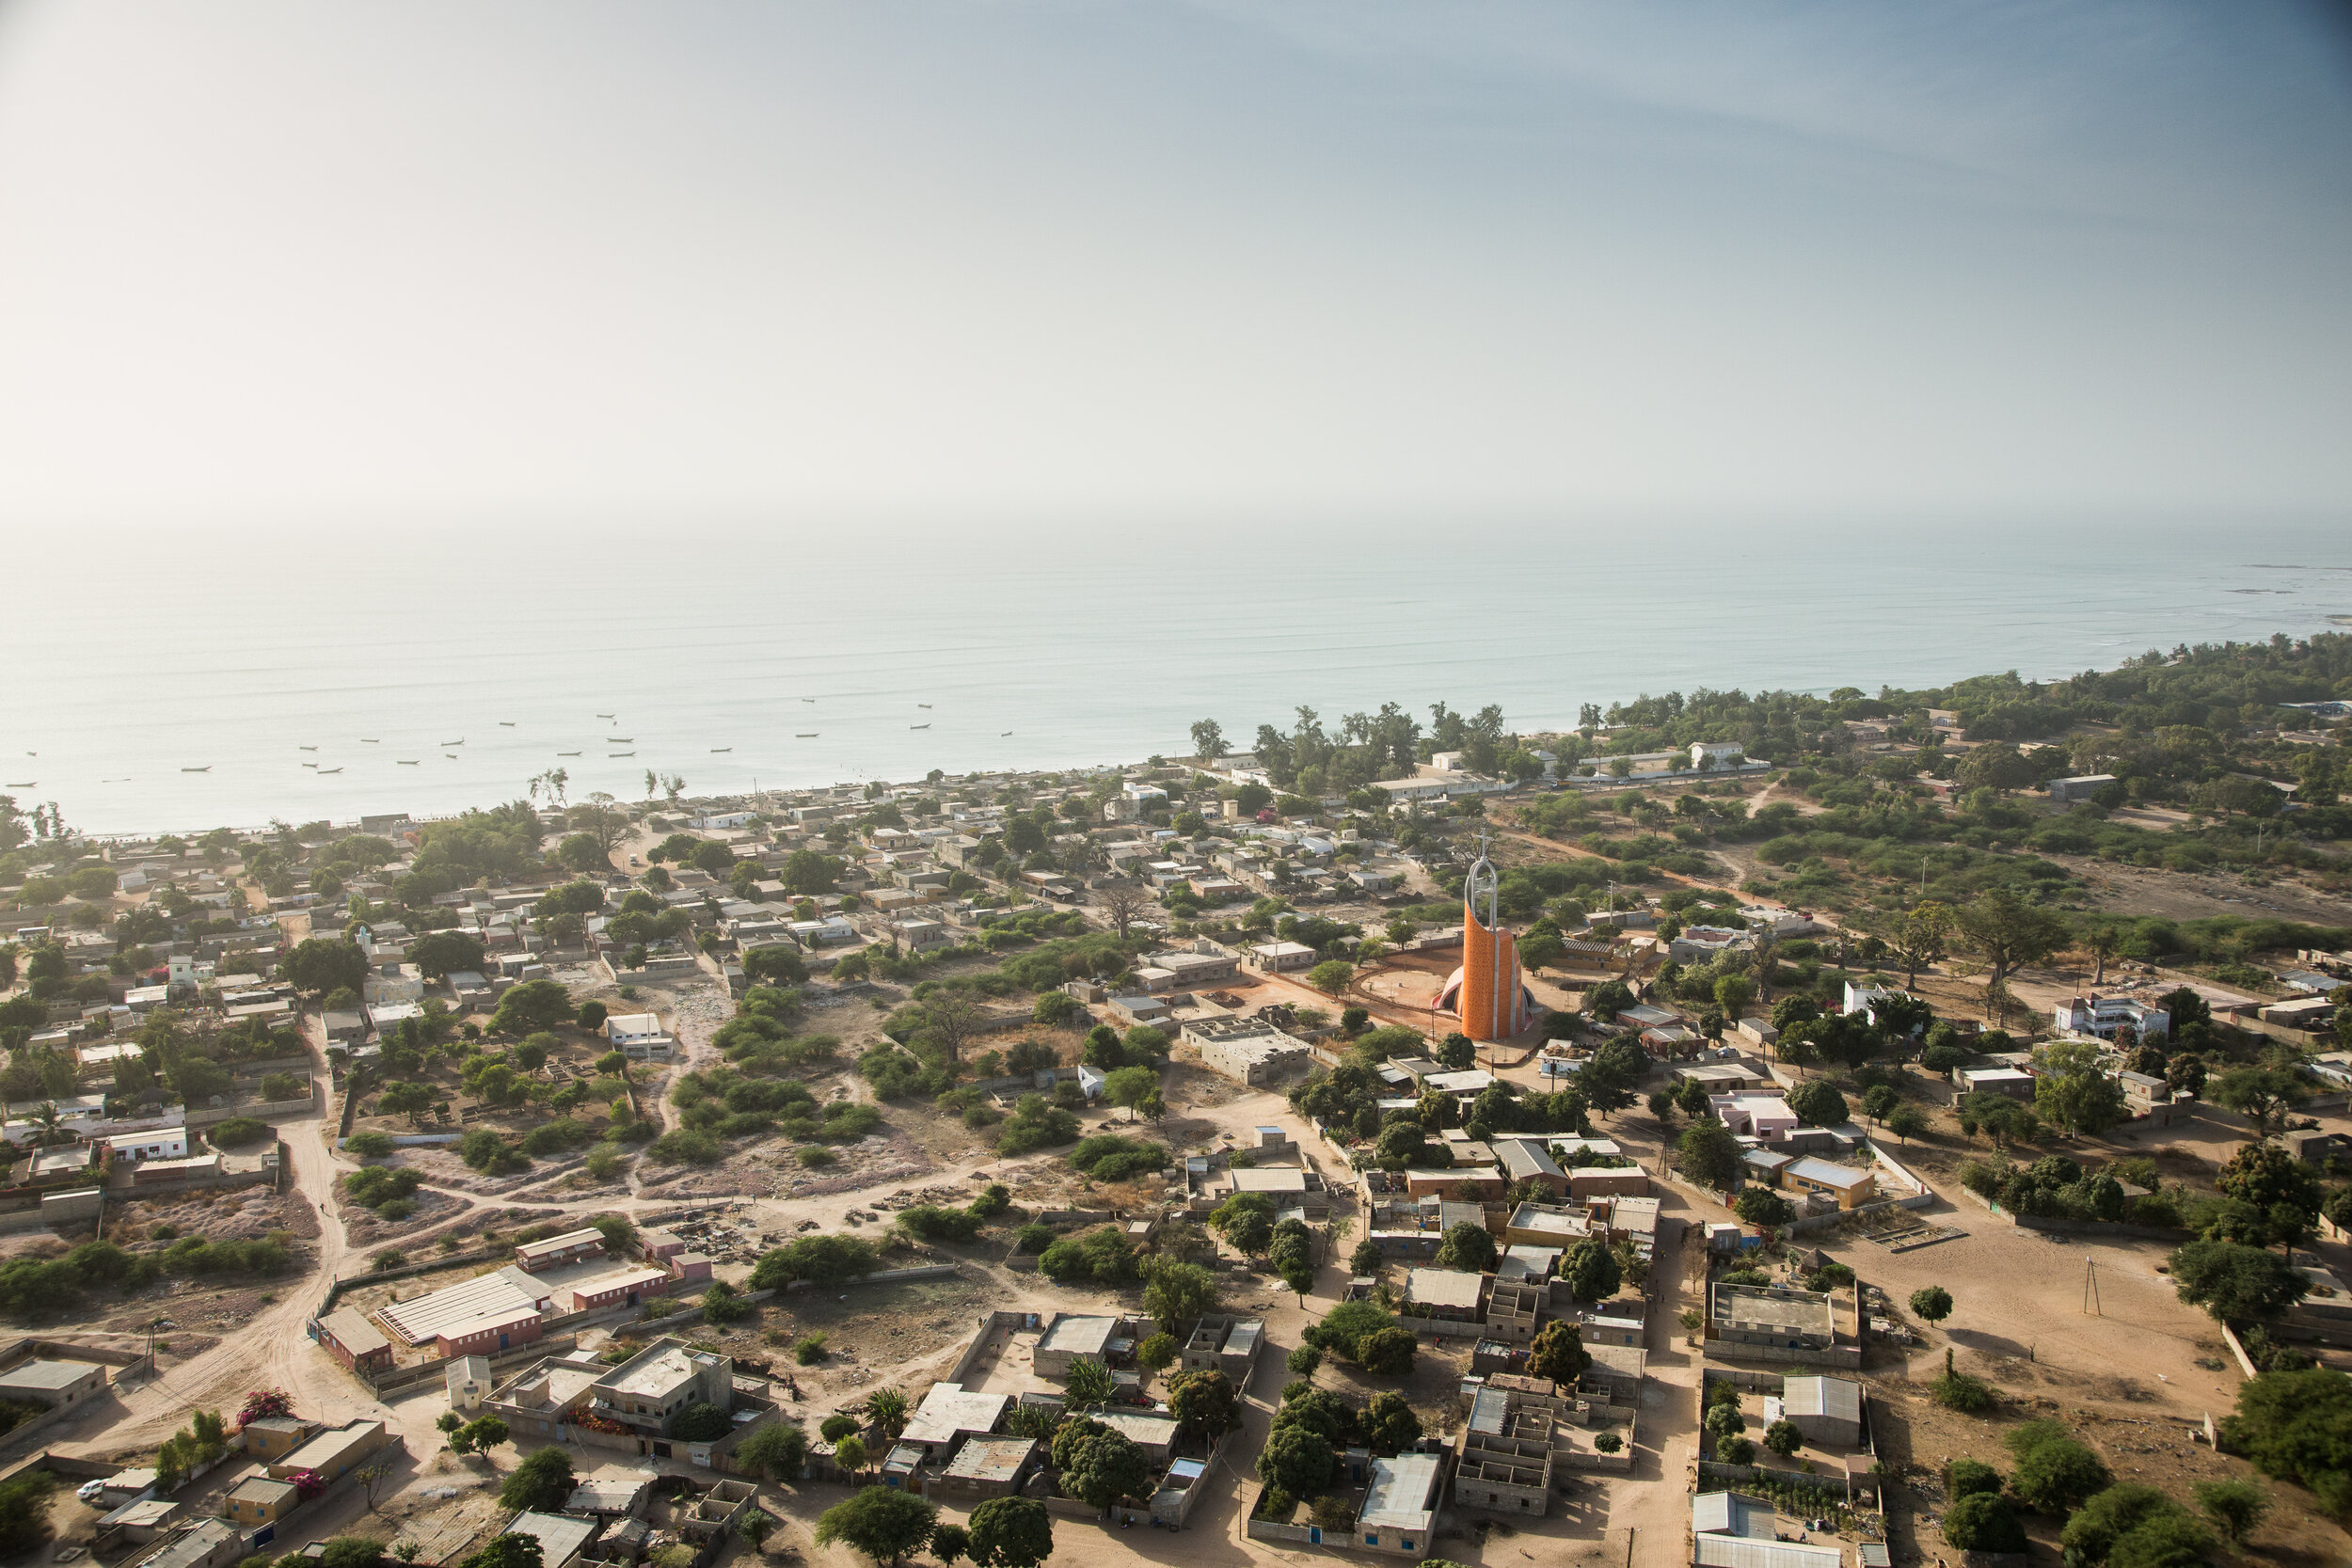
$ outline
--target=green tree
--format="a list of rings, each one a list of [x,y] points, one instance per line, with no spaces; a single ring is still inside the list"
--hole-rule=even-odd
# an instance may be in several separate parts
[[[440,980],[454,973],[481,973],[486,961],[486,949],[482,940],[471,932],[452,928],[429,933],[410,943],[408,957],[430,980]]]
[[[2311,1283],[2290,1267],[2285,1259],[2262,1248],[2221,1240],[2200,1240],[2186,1243],[2172,1254],[2169,1262],[2178,1296],[2222,1323],[2245,1323],[2275,1317],[2302,1298]]]
[[[1438,1267],[1484,1275],[1494,1268],[1499,1250],[1492,1237],[1483,1225],[1462,1220],[1449,1228],[1442,1238],[1436,1259]]]
[[[1324,1436],[1302,1426],[1284,1426],[1271,1432],[1256,1461],[1256,1473],[1270,1487],[1278,1487],[1294,1497],[1317,1496],[1327,1489],[1338,1473],[1339,1462],[1331,1445]]]
[[[1183,1370],[1168,1380],[1167,1394],[1170,1410],[1184,1434],[1206,1441],[1241,1427],[1244,1414],[1242,1400],[1225,1372],[1211,1369]]]
[[[2111,1486],[2086,1500],[2068,1521],[2060,1537],[2068,1561],[2090,1564],[2115,1563],[2136,1568],[2153,1568],[2159,1563],[2201,1564],[2207,1560],[2216,1544],[2212,1536],[2187,1511],[2156,1487],[2126,1482]]]
[[[302,991],[322,995],[340,989],[358,990],[369,972],[366,956],[356,942],[342,938],[311,937],[295,945],[279,966],[284,976]]]
[[[1756,1185],[1742,1186],[1732,1207],[1735,1215],[1744,1222],[1761,1227],[1775,1227],[1788,1224],[1794,1216],[1794,1210],[1788,1200],[1769,1188]]]
[[[2011,1490],[2028,1508],[2056,1518],[2082,1506],[2088,1499],[2112,1484],[2112,1476],[2094,1451],[2067,1434],[2056,1422],[2037,1419],[2011,1430],[2003,1439],[2017,1461],[2010,1481]]]
[[[2272,1506],[2268,1492],[2256,1482],[2235,1479],[2196,1482],[2191,1489],[2200,1509],[2227,1540],[2241,1548]]]
[[[1924,1287],[1914,1291],[1909,1299],[1910,1308],[1914,1315],[1928,1323],[1939,1323],[1949,1316],[1955,1303],[1949,1291],[1939,1285]]]
[[[978,1503],[970,1515],[970,1556],[978,1568],[1041,1568],[1053,1551],[1051,1515],[1041,1502],[1026,1497],[1006,1497]]]
[[[0,1484],[0,1555],[16,1556],[37,1548],[51,1540],[50,1501],[55,1481],[47,1470],[27,1469]]]
[[[793,1242],[761,1255],[749,1278],[750,1289],[756,1291],[776,1289],[796,1279],[821,1285],[835,1284],[874,1272],[880,1263],[873,1243],[848,1234],[812,1234],[796,1238]]]
[[[1123,1499],[1146,1497],[1151,1481],[1151,1467],[1141,1449],[1129,1438],[1094,1421],[1067,1422],[1055,1438],[1055,1461],[1060,1471],[1062,1490],[1068,1495],[1098,1508],[1106,1508]]]
[[[2036,1109],[2042,1117],[2064,1127],[2071,1133],[2099,1134],[2130,1117],[2121,1086],[2101,1066],[2102,1048],[2097,1042],[2059,1040],[2037,1048],[2033,1055],[2038,1071],[2034,1085]]]
[[[1771,1451],[1785,1458],[1791,1456],[1804,1445],[1804,1434],[1793,1422],[1785,1418],[1774,1421],[1765,1428],[1762,1439],[1763,1446]]]
[[[1357,1341],[1354,1354],[1357,1363],[1363,1370],[1379,1375],[1404,1376],[1412,1370],[1417,1345],[1413,1333],[1402,1327],[1387,1327],[1366,1334]]]
[[[1995,998],[2004,992],[2007,981],[2018,969],[2040,961],[2067,943],[2071,935],[2062,918],[2045,908],[2026,902],[2005,890],[1997,889],[1985,893],[1955,913],[1955,924],[1962,939],[1987,965],[1987,1016],[1991,1017]]]
[[[1883,1119],[1883,1127],[1898,1135],[1899,1141],[1906,1144],[1911,1137],[1924,1135],[1931,1125],[1926,1113],[1917,1106],[1906,1103],[1894,1107]]]
[[[1343,993],[1355,974],[1355,966],[1346,960],[1333,959],[1316,965],[1308,971],[1305,977],[1308,983],[1319,990],[1335,997]]]
[[[1189,1262],[1163,1260],[1151,1267],[1143,1293],[1144,1307],[1164,1328],[1172,1332],[1181,1325],[1192,1323],[1216,1307],[1218,1293],[1215,1275],[1206,1268]]]
[[[738,1465],[774,1482],[798,1479],[806,1459],[807,1438],[804,1430],[796,1422],[784,1421],[758,1427],[734,1449],[732,1457]]]
[[[897,1563],[905,1554],[918,1550],[930,1540],[937,1520],[936,1505],[900,1489],[876,1486],[862,1489],[820,1514],[814,1535],[818,1545],[842,1544],[865,1554],[878,1563]]]
[[[1591,1355],[1581,1344],[1579,1325],[1554,1317],[1539,1327],[1530,1350],[1529,1375],[1549,1378],[1559,1384],[1574,1386],[1592,1363]]]
[[[2006,1499],[1998,1494],[1979,1493],[1959,1499],[1947,1511],[1941,1528],[1947,1543],[1959,1550],[2010,1554],[2026,1552],[2028,1543],[2024,1528]]]
[[[2240,1066],[2222,1073],[2204,1097],[2243,1116],[2254,1124],[2257,1137],[2268,1137],[2281,1130],[2295,1108],[2311,1096],[2296,1074],[2281,1069]]]
[[[1605,1241],[1598,1237],[1588,1237],[1571,1248],[1560,1265],[1561,1275],[1575,1299],[1590,1302],[1604,1301],[1613,1296],[1622,1285],[1623,1274],[1620,1264]]]
[[[1810,1079],[1788,1094],[1787,1101],[1789,1107],[1805,1124],[1818,1127],[1836,1127],[1845,1122],[1849,1116],[1848,1104],[1844,1098],[1827,1079]]]
[[[499,1492],[501,1505],[512,1509],[552,1513],[560,1511],[577,1486],[568,1452],[560,1445],[549,1445],[530,1455],[509,1474]]]
[[[525,1035],[543,1030],[552,1030],[572,1021],[575,1011],[567,991],[561,982],[550,979],[537,979],[523,982],[504,992],[490,1022],[493,1029],[515,1035]]]
[[[1681,1135],[1677,1147],[1681,1169],[1685,1177],[1697,1184],[1716,1190],[1726,1189],[1740,1176],[1743,1154],[1736,1137],[1721,1123],[1711,1118],[1695,1123]]]
[[[465,1559],[460,1568],[544,1568],[543,1547],[537,1537],[532,1534],[508,1532],[495,1537],[479,1551]],[[379,1546],[377,1561],[382,1561]]]

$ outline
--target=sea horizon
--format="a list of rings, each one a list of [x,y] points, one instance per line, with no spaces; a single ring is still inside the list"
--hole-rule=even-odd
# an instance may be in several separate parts
[[[698,796],[1005,769],[1070,769],[1187,752],[1190,722],[1214,717],[1236,749],[1306,704],[1333,727],[1348,710],[1500,704],[1514,731],[1569,729],[1581,707],[1677,689],[1921,689],[2010,669],[2042,681],[2115,666],[2151,648],[2326,632],[2352,611],[2352,536],[2334,518],[2230,526],[2171,519],[2147,523],[2120,549],[2112,532],[2021,524],[1909,529],[1730,522],[1474,531],[1449,526],[1268,529],[1251,536],[1165,526],[1115,531],[1081,549],[1010,529],[989,540],[877,538],[871,530],[782,536],[742,527],[663,536],[485,534],[432,584],[398,568],[401,531],[178,558],[163,538],[110,573],[103,609],[43,594],[0,635],[11,669],[48,669],[46,685],[15,684],[0,720],[0,793],[59,804],[72,829],[109,837],[399,812],[426,818],[525,797],[532,777],[564,767],[571,795],[644,800],[648,768]],[[1490,552],[1478,572],[1462,568],[1463,535]]]

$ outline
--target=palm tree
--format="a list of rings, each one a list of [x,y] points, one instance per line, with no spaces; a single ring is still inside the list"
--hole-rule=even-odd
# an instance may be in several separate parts
[[[867,1418],[895,1441],[903,1432],[909,1418],[909,1403],[904,1394],[897,1389],[885,1388],[873,1393],[866,1402],[866,1412]]]

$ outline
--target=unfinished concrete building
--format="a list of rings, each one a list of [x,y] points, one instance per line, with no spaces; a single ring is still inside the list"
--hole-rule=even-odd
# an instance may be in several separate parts
[[[1543,1286],[1522,1282],[1507,1283],[1498,1279],[1489,1291],[1485,1324],[1488,1338],[1517,1344],[1531,1342],[1536,1331],[1538,1317],[1549,1293]]]
[[[1714,1284],[1710,1289],[1710,1332],[1734,1354],[1749,1349],[1816,1353],[1831,1350],[1836,1344],[1834,1308],[1829,1294],[1782,1287]]]
[[[1554,1399],[1490,1386],[1478,1391],[1457,1449],[1454,1501],[1458,1508],[1536,1517],[1547,1513],[1552,1486]]]

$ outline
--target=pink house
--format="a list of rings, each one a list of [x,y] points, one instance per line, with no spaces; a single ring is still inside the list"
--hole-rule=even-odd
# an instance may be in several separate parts
[[[1799,1118],[1778,1094],[1739,1093],[1708,1096],[1709,1109],[1719,1121],[1737,1136],[1750,1137],[1767,1145],[1784,1142],[1799,1124]]]

